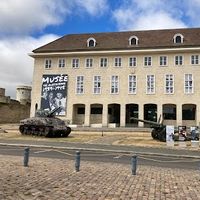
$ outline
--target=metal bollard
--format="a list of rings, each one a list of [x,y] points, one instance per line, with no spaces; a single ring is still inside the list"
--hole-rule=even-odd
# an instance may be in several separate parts
[[[80,170],[80,152],[78,151],[76,151],[75,165],[75,167],[76,172],[79,172]]]
[[[28,167],[29,155],[29,147],[26,147],[24,150],[24,167]]]
[[[133,155],[131,159],[132,171],[132,175],[136,175],[137,163],[137,157],[135,154],[134,157]]]

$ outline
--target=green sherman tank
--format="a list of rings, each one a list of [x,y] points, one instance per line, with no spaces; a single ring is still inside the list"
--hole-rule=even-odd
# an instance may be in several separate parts
[[[70,134],[71,130],[71,128],[67,126],[66,125],[64,121],[56,117],[55,116],[56,110],[57,112],[60,108],[59,107],[50,112],[43,110],[38,110],[36,113],[35,117],[28,118],[20,121],[20,123],[19,130],[22,135],[32,135],[36,136],[55,137],[66,137]]]

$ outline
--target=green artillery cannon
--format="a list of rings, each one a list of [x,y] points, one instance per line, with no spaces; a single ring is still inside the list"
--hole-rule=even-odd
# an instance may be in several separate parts
[[[152,138],[163,142],[166,142],[166,125],[165,125],[161,122],[160,121],[160,117],[158,121],[158,122],[151,121],[147,120],[144,120],[132,117],[131,119],[149,124],[152,129],[151,134]],[[184,134],[180,131],[179,131],[177,127],[176,127],[174,131],[173,138],[174,141],[178,141],[179,140],[179,136],[183,137],[185,141],[192,140],[199,140],[199,134],[198,130],[190,132],[191,133]]]
[[[151,134],[152,138],[160,141],[165,142],[166,140],[166,125],[165,125],[161,122],[160,124],[160,120],[159,118],[158,122],[151,121],[147,120],[144,120],[132,117],[131,119],[149,124],[152,129]]]

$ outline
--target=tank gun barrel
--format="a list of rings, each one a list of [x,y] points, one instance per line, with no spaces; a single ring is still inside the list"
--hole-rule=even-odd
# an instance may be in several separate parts
[[[52,111],[48,113],[48,117],[53,117],[55,114],[60,108],[61,107],[58,107],[52,110]]]
[[[161,126],[164,124],[156,122],[147,120],[140,119],[132,117],[130,118],[133,119],[133,120],[142,122],[147,123],[151,125],[157,126]]]

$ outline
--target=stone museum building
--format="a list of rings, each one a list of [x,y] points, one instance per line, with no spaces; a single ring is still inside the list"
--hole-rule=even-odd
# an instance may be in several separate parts
[[[34,69],[32,91],[31,116],[33,116],[36,109],[41,109],[52,110],[57,107],[61,108],[57,114],[64,120],[69,121],[71,125],[98,127],[121,127],[142,126],[142,123],[134,121],[132,117],[148,120],[156,121],[161,117],[167,125],[179,125],[194,126],[199,125],[200,119],[200,28],[187,28],[185,29],[155,30],[141,31],[115,32],[80,34],[74,34],[66,35],[50,43],[36,49],[29,55],[34,58]]]

